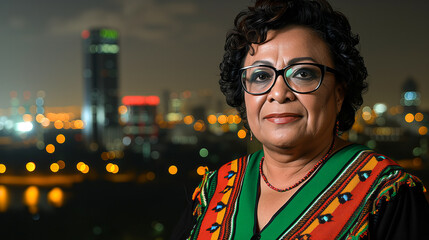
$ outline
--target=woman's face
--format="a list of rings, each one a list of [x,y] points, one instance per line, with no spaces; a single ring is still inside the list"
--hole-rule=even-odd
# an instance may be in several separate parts
[[[251,95],[245,92],[245,101],[249,126],[254,135],[265,147],[283,149],[292,147],[311,148],[318,144],[330,144],[332,139],[337,115],[340,111],[344,96],[342,86],[336,83],[334,73],[326,72],[322,84],[317,91],[306,94],[299,94],[290,90],[284,81],[283,76],[279,76],[274,86],[268,93],[261,95]],[[281,30],[268,32],[267,41],[259,45],[252,45],[255,51],[253,55],[248,54],[243,65],[248,66],[260,64],[270,65],[281,70],[292,62],[304,63],[315,63],[334,68],[329,49],[326,43],[311,29],[300,26],[291,26]]]

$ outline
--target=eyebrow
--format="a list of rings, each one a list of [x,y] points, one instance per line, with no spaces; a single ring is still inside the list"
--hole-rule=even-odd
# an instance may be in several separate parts
[[[316,63],[316,60],[310,57],[297,57],[299,58],[294,58],[289,60],[287,64],[289,65],[294,64],[305,61],[309,61],[308,60],[313,62]],[[258,60],[254,62],[253,61],[252,65],[267,65],[272,66],[273,64],[271,62],[263,60]]]
[[[316,63],[316,60],[310,57],[300,57],[298,58],[294,58],[288,61],[288,65],[298,63],[304,61],[309,60],[315,63]]]

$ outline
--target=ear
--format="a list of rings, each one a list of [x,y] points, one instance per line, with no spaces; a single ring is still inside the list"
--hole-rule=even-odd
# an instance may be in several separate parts
[[[337,110],[337,115],[341,110],[345,95],[345,88],[344,84],[340,83],[337,83],[335,87],[335,92],[334,90],[335,96],[335,98]]]

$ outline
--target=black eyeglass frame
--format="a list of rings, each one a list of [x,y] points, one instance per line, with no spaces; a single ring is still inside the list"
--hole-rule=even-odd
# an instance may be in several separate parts
[[[325,72],[330,72],[336,74],[340,73],[337,70],[321,64],[313,63],[294,63],[296,64],[291,64],[282,69],[278,70],[272,66],[268,65],[253,65],[241,68],[239,70],[240,81],[243,88],[246,92],[252,95],[262,95],[268,93],[272,89],[280,75],[283,76],[283,79],[289,89],[296,93],[302,94],[306,94],[314,92],[319,89],[323,81],[325,74]],[[321,71],[321,78],[319,81],[319,83],[315,89],[311,91],[305,92],[301,92],[296,90],[291,87],[286,79],[285,75],[284,75],[286,71],[287,70],[292,67],[299,65],[311,65],[319,67]],[[244,82],[242,76],[243,72],[248,69],[254,67],[266,67],[271,69],[274,70],[274,71],[276,75],[274,80],[271,86],[265,91],[261,93],[252,93],[247,90]]]

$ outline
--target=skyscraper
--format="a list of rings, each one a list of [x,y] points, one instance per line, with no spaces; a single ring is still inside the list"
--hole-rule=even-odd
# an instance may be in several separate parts
[[[93,150],[98,146],[105,149],[110,149],[115,148],[113,145],[115,139],[120,138],[120,133],[118,119],[118,56],[119,52],[118,37],[118,33],[115,29],[99,28],[97,29],[85,30],[82,32],[84,56],[84,68],[83,72],[84,84],[84,104],[82,112],[82,118],[85,123],[84,134],[85,140],[89,143]]]

